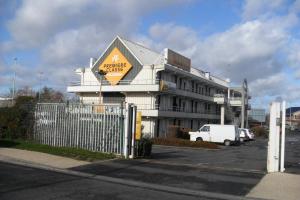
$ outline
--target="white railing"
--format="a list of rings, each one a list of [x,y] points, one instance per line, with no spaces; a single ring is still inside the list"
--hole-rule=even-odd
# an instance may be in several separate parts
[[[157,78],[156,80],[150,79],[145,79],[143,80],[120,80],[117,85],[152,85],[159,84],[159,80]],[[69,86],[100,86],[100,82],[98,81],[85,81],[81,83],[80,81],[73,81],[75,82],[70,82]],[[103,87],[105,85],[111,85],[111,83],[106,80],[103,80],[102,83]]]
[[[214,94],[213,96],[217,98],[224,98],[226,96],[223,94]]]
[[[230,97],[230,100],[233,101],[241,101],[242,99],[242,97]]]
[[[36,107],[35,114],[34,139],[41,144],[46,144],[52,146],[81,148],[93,151],[97,151],[109,153],[122,154],[123,152],[124,122],[123,107],[118,106],[73,104],[55,103],[39,103]]]
[[[162,111],[179,112],[191,113],[206,114],[220,114],[220,112],[212,111],[205,110],[199,111],[188,109],[183,107],[175,106],[168,107],[160,106],[157,104],[153,105],[149,104],[134,104],[136,105],[138,110],[157,110]]]

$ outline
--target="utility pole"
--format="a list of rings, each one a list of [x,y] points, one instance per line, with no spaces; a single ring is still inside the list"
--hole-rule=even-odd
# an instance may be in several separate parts
[[[39,84],[39,90],[38,101],[40,102],[41,95],[42,89],[42,82],[41,84],[42,80],[43,72],[38,72]]]
[[[15,87],[16,83],[15,85],[16,79],[16,74],[15,69],[13,73],[12,88],[12,104],[13,104],[15,97],[15,89],[16,85]],[[14,65],[16,68],[17,64],[17,57],[15,57],[14,60]]]

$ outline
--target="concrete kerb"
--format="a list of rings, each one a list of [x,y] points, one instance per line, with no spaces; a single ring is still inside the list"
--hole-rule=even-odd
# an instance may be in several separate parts
[[[119,178],[115,178],[99,175],[92,174],[64,169],[52,167],[40,164],[25,162],[22,160],[12,159],[8,157],[0,156],[0,161],[12,164],[19,165],[27,167],[39,169],[51,171],[64,174],[82,177],[82,178],[95,179],[101,181],[109,182],[124,185],[142,188],[171,193],[192,196],[201,197],[214,198],[228,200],[241,200],[258,199],[260,198],[245,197],[226,194],[207,192],[208,191],[192,190],[174,187],[160,185],[130,180],[121,179]]]

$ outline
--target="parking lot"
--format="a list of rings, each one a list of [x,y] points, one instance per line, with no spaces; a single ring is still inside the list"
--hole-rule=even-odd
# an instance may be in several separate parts
[[[227,146],[219,145],[220,149],[216,150],[177,147],[157,146],[153,146],[153,159],[158,162],[173,164],[190,165],[202,167],[216,168],[241,171],[249,171],[266,172],[267,158],[268,139],[264,138],[259,138],[254,141],[249,141],[237,146]],[[286,138],[286,170],[291,173],[300,173],[300,132],[294,132],[292,133],[287,133]]]
[[[181,164],[208,167],[242,170],[261,171],[266,171],[267,147],[267,139],[260,138],[255,141],[250,141],[240,145],[236,146],[225,146],[219,145],[220,149],[215,150],[205,149],[190,148],[174,147],[158,146],[154,146],[153,151],[153,158],[157,161],[175,164]]]
[[[246,195],[262,178],[266,174],[267,152],[267,146],[268,140],[263,138],[258,138],[257,140],[248,142],[239,146],[220,146],[220,149],[216,150],[161,146],[153,145],[153,151],[152,158],[148,159],[142,159],[128,160],[120,159],[95,163],[89,165],[73,168],[73,170],[107,176],[163,185],[182,188],[229,194],[238,195]],[[286,171],[290,173],[300,173],[300,134],[288,134],[286,140]]]

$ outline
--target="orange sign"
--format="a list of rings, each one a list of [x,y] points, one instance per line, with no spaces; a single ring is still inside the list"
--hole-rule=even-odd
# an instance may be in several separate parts
[[[105,77],[111,84],[112,85],[116,85],[128,72],[132,67],[131,63],[127,60],[125,56],[115,47],[111,52],[105,59],[99,67],[99,70],[103,70],[106,74]]]

